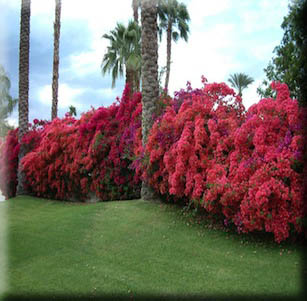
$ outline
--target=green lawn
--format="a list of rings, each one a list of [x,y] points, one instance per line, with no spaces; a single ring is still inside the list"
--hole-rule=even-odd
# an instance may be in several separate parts
[[[283,245],[248,238],[192,222],[190,215],[183,215],[182,210],[176,206],[139,200],[100,203],[94,204],[73,204],[28,197],[18,197],[0,203],[0,211],[6,210],[7,216],[8,265],[7,269],[8,295],[41,295],[92,296],[107,295],[142,296],[146,295],[191,296],[269,295],[286,296],[297,296],[301,291],[301,252],[297,246]]]

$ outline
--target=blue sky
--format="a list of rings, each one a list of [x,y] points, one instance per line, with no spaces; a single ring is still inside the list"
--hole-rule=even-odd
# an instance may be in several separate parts
[[[284,17],[288,12],[288,0],[217,0],[213,1],[195,0],[181,0],[187,7],[191,17],[189,42],[180,41],[172,45],[172,62],[169,89],[172,96],[174,91],[185,88],[187,81],[191,81],[193,88],[201,87],[201,75],[207,77],[210,82],[226,82],[231,73],[242,72],[254,78],[255,82],[243,91],[243,103],[248,107],[259,100],[256,90],[264,78],[264,69],[273,55],[273,48],[280,44],[283,34],[280,26]],[[59,117],[63,117],[69,106],[74,104],[79,115],[92,107],[107,106],[114,102],[117,96],[121,96],[124,85],[124,79],[118,79],[115,89],[111,89],[111,76],[102,76],[100,67],[108,42],[100,37],[114,28],[117,22],[122,22],[126,25],[132,17],[131,0],[90,0],[86,1],[72,0],[62,0],[59,82]],[[31,15],[29,120],[37,119],[50,119],[51,111],[51,92],[53,53],[54,0],[32,0]],[[18,97],[18,62],[20,19],[20,0],[0,0],[0,62],[5,68],[11,80],[11,95]],[[166,62],[165,35],[159,46],[159,67],[165,66]],[[11,124],[17,125],[17,108],[9,118]]]

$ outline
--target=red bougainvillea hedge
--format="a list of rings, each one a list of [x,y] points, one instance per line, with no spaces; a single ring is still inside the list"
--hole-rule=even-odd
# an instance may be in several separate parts
[[[192,90],[189,84],[187,91],[178,92],[172,106],[168,107],[164,115],[157,119],[152,129],[144,154],[145,162],[143,176],[159,193],[173,199],[182,199],[217,215],[222,214],[225,224],[234,224],[240,232],[248,232],[256,230],[263,230],[273,233],[277,242],[285,240],[291,232],[302,232],[306,208],[303,202],[304,173],[306,178],[306,171],[303,167],[303,121],[305,117],[296,100],[290,98],[286,84],[273,83],[272,88],[277,92],[276,99],[263,99],[245,111],[240,98],[224,83],[208,84],[203,77],[204,89]]]
[[[140,179],[135,178],[130,166],[134,155],[134,137],[141,125],[140,115],[141,109],[141,93],[136,93],[131,98],[129,87],[125,88],[122,99],[107,108],[101,107],[97,110],[93,109],[84,114],[78,121],[69,115],[62,119],[56,119],[46,126],[41,134],[41,141],[39,146],[25,156],[22,162],[26,173],[29,187],[35,195],[64,200],[76,200],[81,201],[89,199],[110,200],[138,198],[140,190]]]
[[[36,120],[22,142],[28,146],[28,152],[22,162],[27,178],[27,187],[30,193],[39,196],[63,200],[77,200],[82,201],[95,198],[101,200],[129,199],[139,197],[141,180],[145,180],[163,197],[170,200],[178,200],[203,209],[224,219],[225,225],[234,224],[239,232],[264,231],[273,233],[277,242],[284,240],[292,233],[302,233],[305,218],[306,206],[303,202],[303,188],[306,183],[306,168],[303,163],[304,158],[303,127],[306,114],[298,105],[297,101],[290,98],[286,84],[273,83],[272,87],[276,92],[276,97],[261,100],[246,111],[239,96],[224,83],[210,83],[203,77],[203,88],[193,90],[189,82],[186,90],[179,90],[173,99],[167,96],[160,96],[154,118],[155,122],[149,135],[147,146],[143,149],[141,135],[141,93],[131,95],[128,85],[124,90],[122,98],[109,107],[94,109],[82,115],[79,121],[69,115],[62,119],[56,119],[49,123]],[[16,130],[10,132],[5,141],[0,143],[0,170],[1,178],[0,187],[7,198],[15,195],[17,180],[16,176],[19,147]]]

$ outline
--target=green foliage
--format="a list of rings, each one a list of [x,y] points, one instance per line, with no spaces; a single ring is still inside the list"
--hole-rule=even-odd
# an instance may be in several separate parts
[[[190,17],[186,5],[182,3],[178,3],[177,0],[161,0],[158,6],[158,15],[160,20],[159,27],[159,36],[161,41],[163,30],[167,31],[170,23],[171,27],[171,31],[172,39],[176,42],[178,41],[179,37],[183,39],[187,42],[188,41],[189,27],[188,22],[190,21]]]
[[[254,80],[254,79],[243,73],[233,73],[235,74],[231,74],[229,79],[227,80],[231,83],[232,87],[236,88],[238,91],[238,96],[239,94],[242,98],[242,91],[246,88],[247,88],[249,84],[251,84]]]
[[[103,58],[101,66],[103,75],[110,72],[112,75],[112,89],[115,85],[116,79],[124,75],[124,69],[126,72],[126,83],[129,82],[133,91],[138,90],[139,86],[141,71],[141,29],[139,25],[133,21],[130,21],[127,28],[122,23],[117,23],[116,28],[109,33],[111,34],[104,34],[103,38],[109,40],[110,44],[107,48],[107,51]],[[132,79],[128,77],[129,72],[133,74]]]
[[[7,121],[3,121],[5,122],[0,122],[0,137],[4,137],[7,136],[8,132],[15,129],[14,128],[14,127],[8,124]]]
[[[12,112],[16,105],[18,100],[17,99],[13,99],[9,92],[11,85],[10,80],[3,67],[3,66],[0,65],[0,137],[4,137],[10,129],[14,129],[10,126],[9,126],[6,120],[7,118]]]
[[[257,93],[262,97],[272,97],[272,90],[269,84],[273,81],[278,81],[286,83],[290,89],[291,97],[298,99],[301,105],[306,104],[307,94],[306,75],[307,77],[307,28],[305,20],[307,13],[307,0],[293,0],[289,6],[289,12],[287,16],[285,16],[281,27],[284,31],[283,37],[279,46],[275,47],[274,51],[275,55],[264,70],[266,77],[261,86],[257,88]]]
[[[77,111],[75,107],[71,105],[69,108],[69,112],[68,113],[72,116],[77,116]]]

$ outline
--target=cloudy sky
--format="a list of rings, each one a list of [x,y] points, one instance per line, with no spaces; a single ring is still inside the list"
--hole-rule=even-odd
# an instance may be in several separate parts
[[[171,93],[185,87],[187,81],[191,81],[194,88],[201,87],[201,75],[207,77],[210,82],[227,82],[230,73],[243,72],[254,78],[255,82],[243,92],[243,101],[246,107],[260,100],[255,91],[264,78],[264,70],[272,56],[274,47],[280,44],[283,34],[280,26],[284,17],[288,12],[288,0],[181,0],[187,7],[191,17],[189,42],[180,41],[172,46],[172,62],[169,89]],[[131,0],[62,0],[59,81],[59,118],[65,115],[70,105],[74,105],[79,115],[92,107],[107,106],[114,102],[117,96],[121,96],[124,85],[124,79],[118,79],[115,89],[111,89],[111,76],[101,76],[100,64],[109,43],[100,37],[115,27],[117,22],[127,23],[132,17]],[[51,111],[51,92],[53,53],[53,44],[54,0],[31,0],[31,14],[29,119],[50,119]],[[20,18],[20,0],[0,0],[0,64],[4,66],[11,80],[11,95],[18,97],[18,61]],[[159,46],[159,67],[166,66],[166,47],[165,38]],[[9,119],[10,123],[17,125],[17,108]]]

